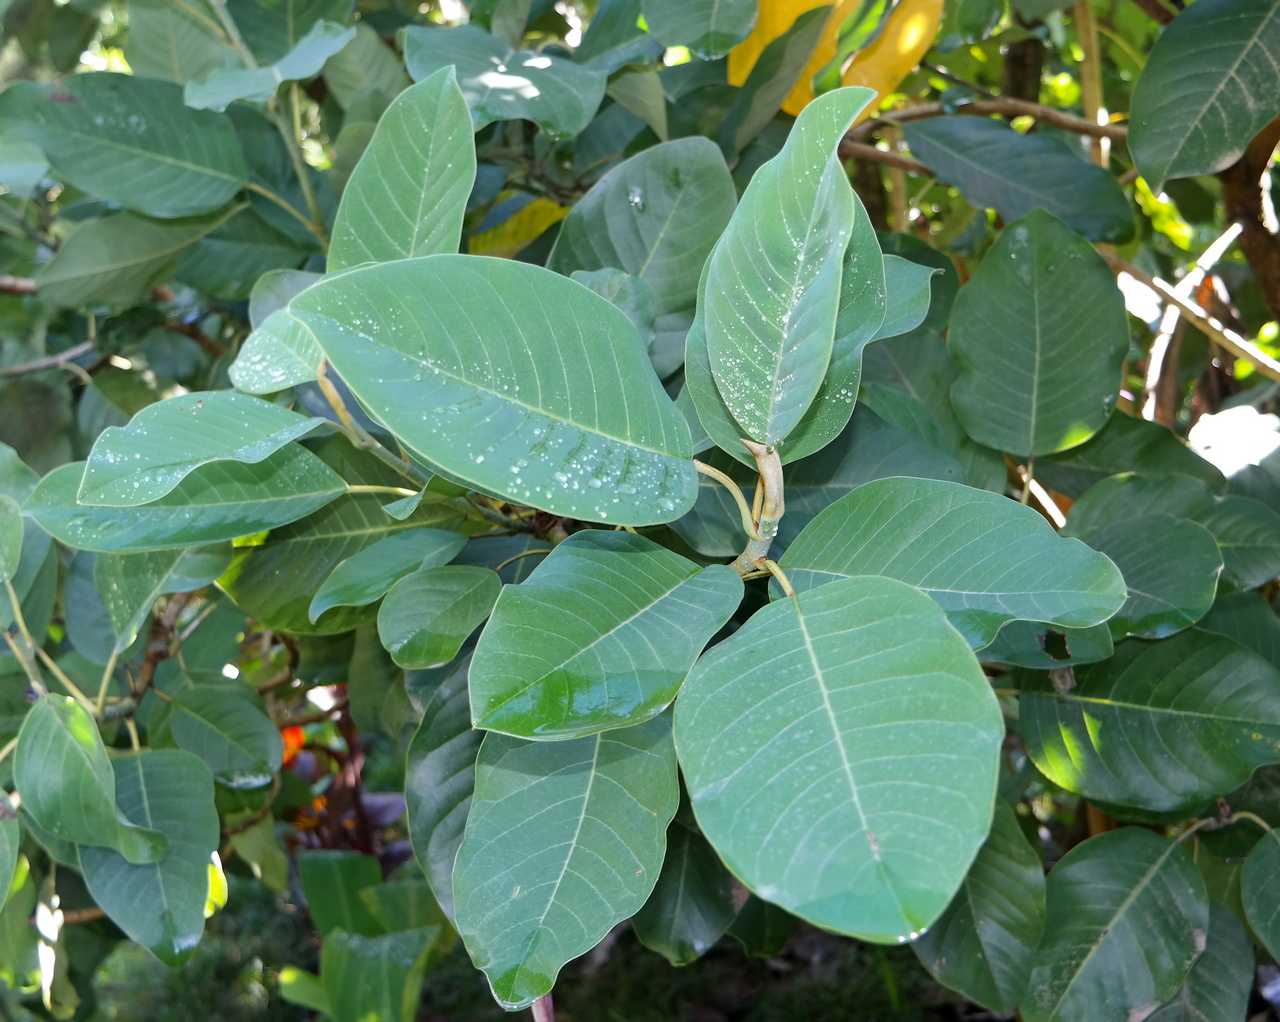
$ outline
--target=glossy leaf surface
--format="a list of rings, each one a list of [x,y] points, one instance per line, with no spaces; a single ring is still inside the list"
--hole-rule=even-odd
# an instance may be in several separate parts
[[[360,606],[377,601],[400,579],[417,569],[439,566],[448,563],[467,543],[463,534],[436,529],[412,529],[391,535],[341,562],[326,579],[311,601],[308,613],[313,622],[329,608],[340,606]]]
[[[1204,951],[1195,961],[1182,988],[1171,1002],[1149,1017],[1149,1022],[1215,1022],[1219,1019],[1242,1019],[1246,1017],[1254,976],[1254,952],[1249,935],[1231,910],[1216,902],[1210,904],[1210,919],[1207,942]]]
[[[188,689],[177,696],[172,703],[169,725],[174,739],[180,747],[200,757],[210,769],[219,783],[235,789],[255,789],[267,784],[281,765],[283,746],[279,731],[265,714],[252,704],[253,696],[249,690],[242,694],[219,687],[200,686]]]
[[[666,47],[685,46],[699,59],[712,60],[725,55],[751,32],[756,20],[758,7],[757,0],[649,0],[643,0],[642,11],[650,33]]]
[[[378,614],[378,636],[397,664],[408,669],[420,669],[447,663],[455,657],[468,637],[489,615],[501,592],[501,583],[496,573],[488,569],[464,565],[447,565],[420,569],[397,582],[384,599]]]

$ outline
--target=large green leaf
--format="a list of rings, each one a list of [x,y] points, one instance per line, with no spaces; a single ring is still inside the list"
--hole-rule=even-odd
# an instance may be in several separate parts
[[[413,1022],[417,1017],[424,973],[431,948],[430,931],[424,928],[370,937],[337,931],[326,937],[321,953],[321,973],[329,1005],[328,1013],[335,1022]]]
[[[172,703],[169,726],[178,746],[199,756],[208,766],[220,784],[236,789],[255,789],[267,784],[281,765],[283,746],[280,733],[267,716],[245,697],[232,690],[199,685],[180,693]]]
[[[920,959],[938,980],[994,1012],[1006,1015],[1014,1009],[1024,994],[1045,923],[1045,880],[1040,854],[1028,842],[1009,804],[998,800],[991,832],[956,896],[937,923],[912,945]]]
[[[326,938],[335,931],[370,936],[382,933],[381,926],[362,897],[360,892],[382,882],[382,871],[375,856],[340,850],[317,850],[300,854],[297,858],[298,874],[313,922],[319,933]]]
[[[8,494],[0,494],[0,582],[11,582],[19,570],[22,557],[24,541],[24,524],[20,503]]]
[[[335,221],[327,262],[330,272],[369,262],[380,262],[458,250],[464,212],[477,170],[471,120],[452,68],[445,68],[400,94],[383,114],[369,144],[346,185]]]
[[[249,298],[257,282],[264,274],[281,271],[294,271],[315,250],[314,238],[305,236],[301,239],[282,230],[257,209],[251,207],[241,209],[227,221],[199,239],[181,253],[174,274],[177,279],[213,297],[236,301]],[[258,195],[252,194],[250,199],[261,199]]]
[[[684,778],[701,828],[730,869],[759,895],[824,928],[883,942],[902,942],[934,923],[955,893],[989,830],[1003,726],[994,696],[969,648],[933,601],[908,585],[889,578],[861,577],[840,580],[765,607],[728,639],[703,656],[686,680],[676,707],[675,734]]]
[[[666,47],[686,46],[699,60],[713,60],[726,54],[750,34],[758,16],[758,0],[643,0],[641,7],[650,34]]]
[[[1188,809],[1241,785],[1258,766],[1280,762],[1280,670],[1226,637],[1189,630],[1161,643],[1127,642],[1117,647],[1114,659],[1075,668],[1075,687],[1058,692],[1043,674],[1026,676],[1020,701],[1022,730],[1028,754],[1047,777],[1068,790],[1101,801],[1159,812]]]
[[[204,77],[231,58],[231,51],[213,28],[216,22],[213,12],[199,0],[194,4],[178,5],[169,0],[129,0],[129,30],[124,49],[125,57],[133,73],[143,77],[164,79],[180,83]],[[204,16],[197,17],[193,10]]]
[[[951,319],[948,347],[956,362],[959,374],[952,391],[953,406],[966,432],[979,443],[1020,456],[1048,454],[1076,446],[1093,436],[1108,420],[1117,399],[1121,365],[1130,344],[1124,301],[1103,258],[1082,238],[1044,209],[1036,209],[1005,229],[956,300]]]
[[[1124,1022],[1142,1018],[1177,992],[1196,958],[1206,945],[1210,914],[1203,881],[1190,856],[1176,843],[1145,829],[1124,828],[1096,836],[1076,846],[1054,867],[1047,880],[1047,927],[1020,1011],[1026,1022]]]
[[[1280,620],[1264,597],[1260,593],[1247,592],[1219,596],[1209,613],[1196,623],[1195,629],[1225,636],[1257,654],[1280,670]]]
[[[452,660],[470,635],[490,614],[502,588],[499,576],[489,569],[466,565],[447,565],[420,569],[397,582],[384,599],[378,613],[378,636],[397,664],[408,669],[418,669],[442,665]]]
[[[82,506],[75,501],[84,472],[83,463],[72,463],[47,475],[25,505],[24,512],[57,539],[79,549],[126,552],[136,552],[216,542],[251,535],[295,521],[328,504],[345,491],[346,483],[306,448],[290,444],[258,464],[228,462],[206,465],[190,473],[176,488],[155,502],[135,507]]]
[[[999,495],[940,480],[893,478],[867,483],[818,514],[789,547],[780,562],[798,588],[808,588],[841,576],[882,575],[905,581],[931,595],[974,648],[986,647],[1006,621],[1022,619],[1079,628],[1098,624],[1110,617],[1125,601],[1124,581],[1113,562],[1077,541],[1059,537],[1040,515]]]
[[[305,417],[268,402],[229,391],[194,392],[151,404],[136,414],[127,426],[106,428],[96,440],[87,461],[77,498],[84,505],[134,506],[149,503],[171,492],[185,477],[200,466],[222,461],[258,463],[326,421],[318,417]]]
[[[453,874],[457,927],[475,964],[487,974],[496,999],[509,1010],[525,1007],[551,990],[561,966],[593,947],[612,927],[640,909],[656,884],[663,859],[666,829],[677,808],[678,786],[669,719],[663,715],[638,726],[562,742],[528,742],[491,732],[484,740],[476,766],[475,794]]]
[[[38,268],[34,277],[42,297],[56,306],[76,308],[97,303],[115,307],[131,305],[147,290],[171,278],[179,255],[227,222],[229,210],[208,215],[163,221],[126,213],[80,224],[50,261]]]
[[[520,586],[505,586],[476,649],[470,672],[471,717],[477,727],[531,739],[564,739],[639,723],[665,710],[705,645],[735,611],[744,593],[739,576],[724,565],[699,565],[640,536],[603,530],[579,532],[555,548]]]
[[[606,74],[558,57],[529,51],[517,51],[474,24],[448,29],[409,26],[405,31],[405,64],[414,80],[421,81],[451,65],[456,66],[457,81],[470,108],[476,129],[496,120],[523,119],[534,121],[552,138],[568,138],[583,131],[591,121],[604,97]]]
[[[537,266],[485,257],[437,255],[361,268],[322,281],[292,300],[287,315],[308,329],[358,398],[405,444],[459,481],[513,501],[571,517],[639,525],[668,521],[683,515],[697,495],[687,423],[660,385],[626,315],[583,286]]]
[[[1211,532],[1194,522],[1158,512],[1093,524],[1079,534],[1083,540],[1112,559],[1123,574],[1128,593],[1125,603],[1109,622],[1113,637],[1165,638],[1189,626],[1206,613],[1212,604],[1224,560]],[[1167,556],[1170,549],[1179,551],[1176,559]]]
[[[1136,164],[1154,192],[1159,193],[1166,180],[1214,173],[1226,169],[1242,156],[1247,146],[1280,110],[1280,66],[1274,58],[1280,50],[1280,0],[1202,0],[1200,5],[1179,15],[1161,34],[1132,92],[1130,109],[1131,131],[1129,142]]]
[[[242,36],[260,63],[273,64],[296,46],[317,21],[326,21],[344,24],[350,19],[355,0],[227,0],[227,8],[233,16]]]
[[[724,935],[735,916],[733,878],[691,818],[685,819],[688,809],[682,808],[668,830],[666,855],[657,884],[642,909],[633,917],[632,924],[637,939],[647,947],[660,953],[675,965],[688,965],[705,953]]]
[[[0,906],[5,903],[12,888],[18,864],[22,833],[17,812],[7,794],[0,794]]]
[[[1242,899],[1249,924],[1268,951],[1274,955],[1280,948],[1280,899],[1277,895],[1277,881],[1280,876],[1280,837],[1275,830],[1268,830],[1246,858],[1242,875]]]
[[[149,828],[150,823],[134,824],[117,810],[117,778],[92,716],[72,698],[51,694],[39,699],[22,724],[12,772],[25,810],[53,836],[85,846],[102,846],[115,849],[131,863],[153,862],[169,853],[168,835]]]
[[[272,394],[298,384],[315,380],[323,354],[315,337],[304,325],[293,319],[285,308],[278,308],[264,319],[242,345],[236,359],[228,369],[228,378],[235,387],[247,393],[261,395]]]
[[[113,653],[122,653],[132,644],[158,596],[165,592],[176,591],[168,583],[187,553],[181,547],[154,552],[120,555],[104,554],[93,556],[93,579],[115,635]],[[206,584],[223,571],[230,560],[230,548],[212,548],[210,566],[214,569],[209,577],[199,580],[193,588]]]
[[[356,28],[345,28],[338,24],[317,21],[295,47],[273,64],[251,68],[217,68],[203,81],[187,83],[183,93],[186,106],[196,109],[225,110],[228,105],[238,99],[264,103],[273,99],[282,82],[310,79],[320,72],[328,58],[342,50],[355,36]]]
[[[704,309],[707,355],[718,390],[729,411],[752,439],[767,444],[780,443],[798,423],[818,392],[830,363],[840,302],[843,261],[850,239],[855,209],[845,175],[834,152],[854,116],[873,98],[868,89],[839,89],[817,99],[803,110],[779,155],[757,171],[708,262]]]
[[[691,137],[660,144],[635,155],[603,176],[567,214],[547,265],[560,273],[616,267],[649,282],[656,305],[655,329],[661,332],[677,317],[694,311],[699,274],[715,243],[729,221],[737,201],[733,182],[720,150],[704,137]]]
[[[442,909],[451,920],[454,916],[453,869],[470,806],[474,785],[476,758],[483,734],[471,727],[467,680],[469,661],[467,657],[442,680],[423,709],[423,719],[408,747],[405,786],[408,830],[415,854]]]
[[[1280,516],[1265,504],[1250,497],[1229,495],[1219,499],[1203,513],[1194,518],[1215,537],[1224,562],[1223,577],[1234,586],[1244,589],[1263,585],[1280,573]]]
[[[78,189],[115,201],[141,214],[163,218],[182,217],[209,212],[228,202],[244,185],[248,171],[231,121],[222,114],[188,109],[183,102],[181,85],[108,72],[72,75],[53,83],[19,82],[0,93],[0,122],[7,132],[41,147],[57,174]]]
[[[180,965],[192,955],[202,933],[210,884],[211,858],[220,842],[218,816],[213,806],[214,784],[207,767],[195,756],[181,750],[154,750],[116,760],[116,799],[123,813],[136,825],[154,828],[168,838],[168,853],[158,862],[135,865],[109,849],[81,846],[79,852],[80,868],[91,896],[123,931],[170,966]]]
[[[400,579],[414,570],[446,564],[456,556],[467,542],[467,537],[463,534],[436,529],[410,529],[387,537],[341,562],[325,580],[311,601],[308,613],[313,622],[328,609],[339,606],[362,606],[380,599]]]
[[[1196,959],[1181,989],[1173,1000],[1148,1018],[1148,1022],[1218,1022],[1222,1020],[1240,1020],[1246,1017],[1254,979],[1255,955],[1248,933],[1232,911],[1219,903],[1211,903],[1207,941],[1203,953]]]
[[[344,111],[358,100],[375,93],[393,98],[411,84],[395,51],[387,45],[366,20],[356,25],[356,36],[346,47],[327,61],[324,70],[324,79],[331,95]]]
[[[980,117],[954,116],[933,118],[905,124],[903,129],[913,154],[946,183],[955,185],[973,206],[994,208],[1007,223],[1018,219],[1038,207],[1052,213],[1073,230],[1094,242],[1124,243],[1133,237],[1134,223],[1132,208],[1117,180],[1103,168],[1087,164],[1058,139],[1044,134],[1024,135],[1002,121]]]

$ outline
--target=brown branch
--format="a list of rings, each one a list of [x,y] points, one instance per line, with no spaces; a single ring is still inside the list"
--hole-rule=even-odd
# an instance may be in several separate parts
[[[64,911],[62,920],[64,924],[75,924],[95,921],[105,917],[105,911],[100,907],[95,906],[90,908],[68,910]]]
[[[54,368],[62,367],[76,359],[94,351],[95,345],[93,341],[86,341],[62,352],[47,356],[24,363],[4,367],[0,367],[0,377],[12,377]]]
[[[202,331],[194,323],[186,323],[170,320],[166,325],[168,329],[191,338],[206,352],[216,358],[226,353],[226,347],[218,341],[210,337]]]
[[[321,722],[330,720],[334,714],[344,710],[347,706],[349,701],[346,697],[339,700],[330,708],[326,710],[320,710],[284,720],[278,723],[278,728],[283,729],[287,727]]]
[[[883,151],[867,143],[851,141],[847,137],[839,144],[839,157],[843,160],[853,159],[873,161],[895,167],[920,176],[933,177],[932,173],[923,163],[895,152]]]
[[[1121,124],[1096,124],[1086,119],[1041,104],[1005,96],[992,100],[978,100],[959,106],[953,113],[984,116],[995,115],[1014,117],[1029,116],[1040,122],[1080,134],[1117,140],[1127,140],[1128,127]],[[941,116],[951,113],[939,102],[921,104],[881,114],[879,118],[864,122],[853,129],[845,137],[847,141],[863,141],[887,123],[901,123]]]
[[[1157,0],[1133,0],[1134,4],[1162,25],[1166,25],[1173,21],[1176,15],[1165,7]]]
[[[37,287],[35,280],[31,278],[0,275],[0,293],[12,295],[28,295],[36,293]]]
[[[1217,175],[1222,184],[1227,223],[1240,223],[1243,229],[1239,241],[1239,246],[1255,276],[1263,299],[1272,315],[1280,319],[1280,237],[1269,229],[1266,196],[1271,158],[1280,142],[1280,117],[1277,117],[1252,141],[1239,161]]]

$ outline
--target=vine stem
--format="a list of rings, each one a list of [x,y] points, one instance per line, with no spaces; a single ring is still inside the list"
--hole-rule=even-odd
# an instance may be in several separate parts
[[[756,534],[759,538],[750,538],[744,550],[730,566],[742,576],[763,569],[768,570],[765,562],[785,509],[782,469],[781,462],[776,450],[772,445],[766,445],[743,438],[742,442],[753,455],[760,475],[761,506]]]
[[[34,648],[28,628],[21,610],[20,602],[10,580],[6,579],[4,584],[13,609],[15,623],[18,627],[22,642],[21,647],[6,630],[3,634],[6,642],[23,668],[34,691],[40,696],[47,695],[47,689],[41,676],[32,652]]]

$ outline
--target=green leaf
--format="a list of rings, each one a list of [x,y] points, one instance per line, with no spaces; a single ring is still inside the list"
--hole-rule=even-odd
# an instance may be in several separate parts
[[[291,965],[284,965],[278,974],[278,987],[281,997],[286,1001],[327,1015],[331,1013],[331,1006],[321,980],[317,975]]]
[[[1002,626],[995,640],[981,650],[981,660],[985,663],[1000,663],[1040,670],[1095,662],[1112,657],[1114,650],[1113,641],[1109,627],[1106,623],[1082,629],[1055,628],[1045,622],[1011,621]]]
[[[447,920],[433,896],[428,882],[420,879],[397,879],[392,881],[360,889],[360,897],[388,933],[431,927],[450,941],[455,937]]]
[[[1196,520],[1214,536],[1224,561],[1223,577],[1234,586],[1245,589],[1263,585],[1280,573],[1280,516],[1263,503],[1249,497],[1230,495],[1219,499],[1203,513],[1196,516]]]
[[[1049,454],[1076,446],[1093,436],[1107,421],[1116,403],[1121,364],[1130,344],[1124,301],[1106,264],[1087,242],[1047,211],[1038,208],[1006,228],[954,302],[948,346],[959,371],[952,393],[953,407],[967,434],[979,443],[1020,456]]]
[[[214,787],[208,770],[198,758],[182,750],[154,750],[116,760],[115,798],[124,814],[137,826],[154,828],[168,838],[168,853],[158,862],[134,865],[112,850],[82,845],[79,850],[80,868],[90,894],[129,938],[147,947],[164,963],[175,967],[188,959],[202,935],[210,881],[211,857],[218,847],[220,836],[217,812],[213,809]]]
[[[774,118],[806,69],[833,13],[832,7],[824,6],[802,12],[785,33],[768,43],[755,62],[746,80],[736,94],[720,125],[720,146],[731,157],[743,151]]]
[[[1280,621],[1267,601],[1259,593],[1237,593],[1218,596],[1212,609],[1194,625],[1197,630],[1223,635],[1254,652],[1280,670]]]
[[[399,580],[386,595],[378,612],[378,634],[397,665],[409,669],[419,669],[447,663],[455,657],[468,637],[490,614],[502,588],[498,575],[489,569],[463,565],[449,565],[421,569]]]
[[[1071,507],[1062,534],[1082,538],[1116,520],[1152,513],[1164,513],[1179,519],[1197,519],[1214,507],[1214,494],[1204,483],[1189,476],[1179,474],[1150,478],[1132,473],[1123,473],[1108,477],[1091,486]]]
[[[112,653],[123,653],[134,641],[158,596],[173,589],[166,583],[186,554],[182,547],[154,552],[124,555],[103,554],[93,557],[93,579],[107,613],[115,638]]]
[[[659,376],[668,376],[678,368],[683,356],[670,367],[659,368],[652,355],[656,309],[652,288],[644,278],[632,276],[619,269],[610,267],[591,271],[576,270],[570,275],[572,280],[583,285],[607,300],[625,313],[636,329],[638,338],[644,350],[649,351]]]
[[[658,882],[648,900],[631,921],[637,939],[645,946],[663,955],[672,965],[687,965],[702,956],[725,934],[735,915],[732,876],[691,819],[682,819],[686,811],[682,809],[668,829],[666,855]]]
[[[667,98],[658,73],[654,68],[624,73],[610,82],[606,89],[607,95],[620,105],[645,121],[661,142],[669,141],[669,130],[667,114]]]
[[[53,694],[42,697],[28,713],[20,731],[12,773],[26,811],[55,836],[85,846],[102,846],[116,849],[132,863],[155,862],[170,851],[167,835],[148,828],[150,824],[134,825],[116,807],[118,782],[93,718],[74,699]]]
[[[803,530],[779,561],[797,588],[809,588],[842,576],[881,575],[907,582],[931,596],[975,649],[989,645],[1004,622],[1021,619],[1081,628],[1105,622],[1125,601],[1124,581],[1112,562],[1078,541],[1060,538],[1040,515],[999,495],[940,480],[896,478],[868,483],[824,510]]]
[[[1173,432],[1163,425],[1122,414],[1111,415],[1106,425],[1087,443],[1057,455],[1037,460],[1034,475],[1045,484],[1072,498],[1078,498],[1090,487],[1104,478],[1118,473],[1135,472],[1144,476],[1160,478],[1181,474],[1198,479],[1216,493],[1226,492],[1227,484],[1221,472],[1212,464],[1188,448]]]
[[[871,340],[879,340],[907,333],[919,327],[928,314],[931,302],[931,279],[938,273],[937,269],[894,255],[883,255],[884,273],[885,311],[883,321]]]
[[[571,517],[643,525],[673,520],[686,511],[696,497],[696,472],[690,460],[690,440],[683,416],[662,390],[625,314],[588,289],[540,267],[512,261],[470,256],[437,255],[362,268],[324,280],[294,299],[287,314],[308,329],[365,408],[373,409],[402,442],[462,483],[510,500]]]
[[[231,52],[211,26],[216,23],[216,14],[200,1],[180,6],[168,0],[129,0],[129,30],[124,49],[124,55],[133,74],[149,78],[158,78],[180,83],[205,77],[232,57]],[[192,14],[193,9],[202,14],[202,19]]]
[[[1236,163],[1252,140],[1280,110],[1280,67],[1273,58],[1280,49],[1280,0],[1212,0],[1206,5],[1180,14],[1159,37],[1132,92],[1130,114],[1133,128],[1129,142],[1135,162],[1154,193],[1159,193],[1168,179],[1216,173]]]
[[[155,502],[135,507],[102,507],[78,504],[76,498],[84,472],[83,463],[70,464],[45,476],[23,510],[55,538],[78,549],[118,552],[135,552],[217,542],[255,534],[300,519],[334,500],[345,491],[346,483],[309,451],[292,443],[257,464],[228,462],[206,465],[190,473],[176,488]]]
[[[257,280],[265,273],[282,270],[293,270],[316,250],[314,239],[304,234],[303,239],[281,230],[257,209],[252,207],[243,209],[181,253],[174,272],[177,279],[214,297],[237,301],[250,297]]]
[[[475,764],[483,733],[471,727],[467,680],[469,657],[447,674],[424,707],[422,720],[408,747],[405,786],[408,830],[415,854],[444,913],[454,919],[453,869],[468,813],[474,786]]]
[[[228,372],[230,382],[241,391],[257,395],[272,394],[289,387],[316,379],[317,368],[324,355],[314,335],[301,323],[291,317],[287,309],[282,308],[270,313],[246,339]]]
[[[393,661],[378,637],[376,622],[366,621],[357,628],[347,674],[350,712],[353,721],[360,730],[368,733],[381,732],[398,741],[406,721],[413,715],[413,707],[406,690],[405,673]]]
[[[406,932],[369,937],[339,931],[327,935],[321,953],[321,975],[334,1022],[412,1022],[416,1018],[430,944],[428,930],[410,930]]]
[[[1089,526],[1079,537],[1112,559],[1123,575],[1129,596],[1109,623],[1113,637],[1165,638],[1191,625],[1212,606],[1223,558],[1211,533],[1198,524],[1163,513],[1148,513]],[[1168,556],[1169,550],[1179,551],[1176,559]]]
[[[357,99],[375,91],[387,97],[395,97],[411,84],[394,50],[387,46],[368,22],[363,21],[356,25],[356,36],[346,47],[327,61],[324,70],[324,78],[331,94],[340,107],[345,110]]]
[[[292,299],[321,278],[322,274],[299,270],[281,269],[266,272],[256,280],[251,291],[249,303],[249,319],[254,328],[261,326],[272,313],[286,307]],[[308,379],[314,379],[315,366],[311,366],[311,375]],[[233,375],[235,366],[242,364],[238,361],[233,364]],[[319,357],[318,352],[315,360],[318,365]]]
[[[935,925],[912,944],[915,952],[936,979],[999,1015],[1012,1012],[1025,992],[1035,954],[1045,927],[1045,876],[1039,852],[1029,844],[1013,810],[1004,801],[997,801],[992,830],[953,901]]]
[[[726,407],[751,438],[766,444],[780,443],[799,422],[817,394],[830,364],[840,301],[843,259],[849,240],[855,211],[847,181],[834,150],[853,119],[873,96],[868,89],[839,89],[818,98],[803,110],[780,154],[757,171],[709,260],[705,292],[706,349],[714,379]]]
[[[229,839],[236,853],[250,868],[255,878],[271,891],[283,892],[287,889],[289,881],[289,861],[275,834],[275,818],[270,813],[243,829],[255,811],[245,810],[240,813],[227,815],[227,826],[232,830]],[[282,995],[289,999],[287,994],[282,990]],[[283,976],[280,984],[284,986]]]
[[[227,203],[245,184],[248,170],[231,121],[219,113],[187,109],[177,84],[113,73],[100,72],[68,76],[55,83],[18,82],[0,94],[0,120],[8,131],[41,147],[57,174],[72,185],[146,215],[164,218],[185,217],[209,212]]]
[[[592,948],[612,927],[641,908],[656,883],[664,855],[666,829],[678,806],[677,772],[669,719],[663,715],[637,726],[561,742],[527,742],[492,732],[484,739],[476,766],[475,793],[453,876],[457,926],[473,962],[487,974],[495,997],[508,1011],[524,1007],[551,990],[561,966]]]
[[[260,63],[268,64],[276,62],[296,46],[318,20],[344,24],[350,20],[355,0],[227,0],[227,5],[244,39]]]
[[[1227,638],[1191,630],[1159,643],[1126,642],[1117,647],[1114,659],[1074,669],[1075,687],[1058,692],[1044,675],[1025,676],[1020,702],[1022,729],[1029,756],[1046,776],[1069,791],[1100,801],[1158,812],[1190,809],[1243,783],[1258,766],[1280,761],[1280,670]]]
[[[642,11],[642,0],[600,0],[574,54],[576,61],[610,74],[629,64],[648,64],[663,55],[664,47],[641,27]]]
[[[1091,241],[1124,244],[1134,236],[1133,210],[1118,181],[1105,169],[1086,163],[1057,139],[1046,134],[1024,135],[998,120],[981,117],[953,116],[932,118],[905,124],[903,130],[913,155],[928,166],[942,182],[956,186],[973,206],[994,208],[1007,223],[1019,219],[1039,206],[1058,218],[1068,227]]]
[[[87,505],[134,506],[148,503],[169,494],[190,473],[201,466],[224,461],[258,463],[326,421],[319,417],[305,417],[270,403],[230,391],[205,391],[190,393],[151,404],[137,413],[126,427],[109,427],[99,435],[87,460],[77,499]]]
[[[675,735],[682,770],[701,829],[734,873],[759,895],[818,926],[878,942],[902,942],[932,924],[953,897],[990,827],[1003,725],[994,696],[967,644],[930,598],[889,577],[843,579],[764,607],[729,638],[704,655],[685,681],[675,712]]]
[[[642,0],[642,12],[650,34],[666,47],[685,46],[700,60],[713,60],[725,55],[751,33],[758,15],[758,0]]]
[[[1254,979],[1255,956],[1249,935],[1231,910],[1218,903],[1211,903],[1208,936],[1204,951],[1195,961],[1182,988],[1173,1000],[1148,1018],[1148,1022],[1215,1022],[1220,1019],[1242,1019],[1246,1017]]]
[[[99,303],[114,307],[129,306],[146,291],[172,277],[178,255],[227,222],[231,209],[205,216],[162,221],[126,213],[80,224],[50,261],[39,267],[34,276],[42,298],[55,305],[71,309]]]
[[[723,156],[711,141],[697,136],[663,143],[638,153],[604,175],[570,211],[564,221],[547,265],[563,274],[614,267],[645,280],[652,288],[656,309],[655,328],[659,334],[677,328],[696,307],[699,273],[732,215],[738,197]]]
[[[1139,1019],[1175,994],[1206,943],[1210,914],[1202,878],[1182,846],[1147,830],[1129,827],[1105,833],[1077,845],[1054,867],[1047,880],[1047,928],[1020,1012],[1028,1022],[1074,1022]]]
[[[445,68],[401,93],[381,117],[374,135],[347,184],[336,216],[328,258],[330,272],[369,262],[378,262],[457,251],[467,202],[476,174],[475,150],[470,116],[452,68]]]
[[[798,921],[796,917],[752,894],[748,894],[747,898],[726,933],[737,941],[748,956],[756,958],[773,958],[782,952],[792,931]]]
[[[17,869],[22,835],[18,815],[8,795],[0,792],[0,906],[6,902],[12,889]]]
[[[283,746],[280,733],[264,713],[243,696],[229,690],[201,686],[188,689],[173,699],[169,727],[178,746],[200,757],[207,765],[219,783],[234,789],[255,789],[267,784],[281,765]]]
[[[230,103],[239,100],[266,102],[274,98],[279,87],[284,82],[310,79],[320,72],[328,58],[339,52],[355,37],[356,29],[318,20],[291,51],[274,64],[252,68],[217,68],[204,81],[186,83],[183,96],[186,106],[199,110],[225,110]]]
[[[20,505],[14,498],[5,494],[0,494],[0,582],[10,583],[16,575],[19,569],[22,557],[24,541],[24,524]]]
[[[450,65],[455,65],[458,84],[467,102],[476,130],[496,120],[523,119],[533,121],[554,139],[567,139],[583,131],[589,125],[605,95],[606,74],[551,55],[516,50],[477,26],[468,25],[447,29],[411,25],[405,29],[405,64],[414,81],[422,81]]]
[[[697,657],[742,601],[743,588],[738,574],[723,565],[700,566],[644,538],[623,532],[583,531],[559,544],[521,585],[504,587],[475,651],[470,673],[471,716],[476,727],[535,740],[572,738],[639,723],[665,710]]]
[[[414,570],[444,565],[453,559],[467,543],[467,537],[462,534],[435,529],[412,529],[385,538],[343,561],[332,571],[311,601],[308,614],[313,623],[325,610],[339,606],[362,606],[379,600],[400,579]]]
[[[15,137],[8,137],[0,127],[0,145],[4,154],[0,158],[0,181],[13,195],[22,196],[29,195],[48,174],[49,164],[39,147],[27,142],[20,141]]]
[[[299,877],[315,928],[327,940],[336,932],[376,937],[383,930],[359,894],[362,890],[382,882],[382,872],[376,857],[345,851],[322,850],[302,852],[296,859]]]

